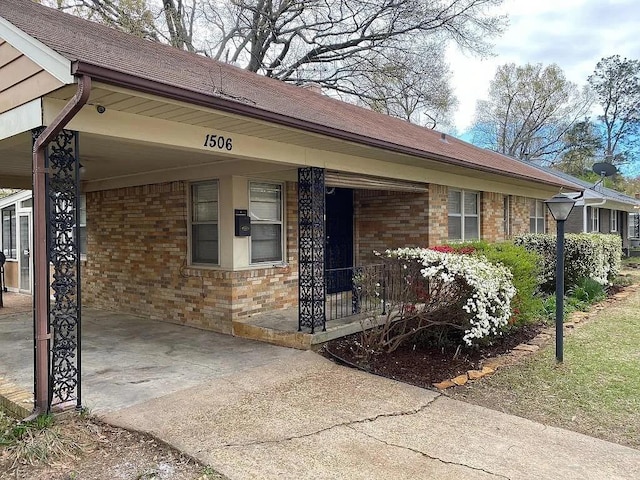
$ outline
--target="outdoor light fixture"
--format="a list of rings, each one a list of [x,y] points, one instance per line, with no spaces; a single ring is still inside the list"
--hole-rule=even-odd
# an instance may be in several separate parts
[[[545,201],[545,202],[551,214],[556,221],[557,227],[556,266],[556,356],[557,362],[563,363],[563,324],[564,302],[564,223],[575,205],[576,199],[560,193]]]

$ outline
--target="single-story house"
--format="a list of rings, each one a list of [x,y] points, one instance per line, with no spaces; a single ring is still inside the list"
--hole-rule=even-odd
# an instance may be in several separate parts
[[[74,369],[76,329],[82,303],[226,333],[240,334],[239,322],[269,312],[298,309],[298,329],[313,333],[323,330],[332,314],[327,304],[331,296],[349,287],[334,281],[338,272],[370,265],[373,251],[402,246],[436,245],[446,241],[482,238],[495,242],[534,229],[550,228],[542,202],[562,189],[576,191],[575,185],[549,173],[438,132],[352,105],[300,86],[291,85],[161,44],[143,40],[26,0],[0,1],[0,187],[33,189],[32,225],[36,339],[36,401],[39,409],[47,409],[49,374],[43,366],[52,350],[53,401],[73,398],[79,375]],[[86,198],[86,256],[80,256],[81,221],[79,216],[81,194]],[[55,336],[48,342],[49,321]],[[49,282],[48,265],[53,269],[53,282]],[[49,303],[49,286],[55,298]]]
[[[633,238],[633,219],[640,208],[640,200],[604,186],[604,179],[594,184],[566,173],[547,167],[538,167],[568,182],[574,183],[577,189],[583,189],[583,194],[577,201],[565,224],[565,231],[569,233],[603,233],[621,235],[623,249],[628,250],[631,244],[631,238]]]

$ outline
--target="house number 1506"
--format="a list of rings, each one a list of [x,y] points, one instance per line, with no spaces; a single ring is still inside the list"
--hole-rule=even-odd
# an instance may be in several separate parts
[[[219,150],[225,149],[230,152],[233,149],[232,138],[230,138],[213,134],[206,134],[205,139],[203,146],[207,147],[221,149]]]

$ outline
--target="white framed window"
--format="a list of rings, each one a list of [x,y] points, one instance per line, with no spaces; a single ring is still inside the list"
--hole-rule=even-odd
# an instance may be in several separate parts
[[[16,205],[11,205],[1,210],[2,246],[2,251],[7,259],[17,259],[17,247],[16,212]]]
[[[530,206],[530,233],[545,233],[545,206],[544,201],[535,199],[531,199]]]
[[[597,207],[590,207],[590,232],[599,232],[599,208]]]
[[[611,210],[610,213],[610,232],[617,232],[619,231],[618,220],[618,210]]]
[[[448,196],[448,239],[454,241],[466,241],[479,239],[480,228],[479,227],[479,193],[477,192],[450,189]]]
[[[191,183],[190,188],[190,225],[191,247],[191,264],[198,264],[215,265],[219,264],[219,187],[217,179],[203,182]]]
[[[250,182],[249,187],[249,213],[251,220],[251,227],[250,260],[251,264],[269,262],[281,262],[283,258],[283,185],[278,183]]]

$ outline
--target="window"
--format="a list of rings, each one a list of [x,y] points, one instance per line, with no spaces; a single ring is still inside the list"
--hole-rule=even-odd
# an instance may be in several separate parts
[[[595,207],[590,207],[590,232],[599,232],[599,208]]]
[[[507,194],[503,198],[503,228],[505,240],[507,238],[511,238],[511,231],[510,208],[510,198]]]
[[[449,190],[448,201],[448,236],[449,240],[455,240],[466,241],[475,239],[479,239],[479,210],[478,205],[479,197],[479,193],[459,190]]]
[[[79,208],[79,234],[80,238],[79,245],[79,250],[81,255],[86,255],[87,251],[87,243],[86,220],[86,195],[80,195]]]
[[[530,210],[530,233],[545,233],[545,205],[543,201],[535,199],[531,199]]]
[[[282,205],[282,185],[277,184],[250,182],[249,211],[252,223],[251,230],[251,263],[270,262],[278,262],[283,260],[282,223]]]
[[[209,181],[191,184],[191,261],[195,264],[210,264],[214,265],[219,263],[218,205],[218,181]]]
[[[628,213],[628,237],[635,239],[640,238],[640,213]]]
[[[16,209],[15,205],[12,205],[1,210],[2,226],[2,250],[7,259],[17,259],[16,241],[17,243],[16,234]]]
[[[611,217],[610,218],[610,232],[618,232],[618,211],[616,210],[611,210],[610,213]]]

